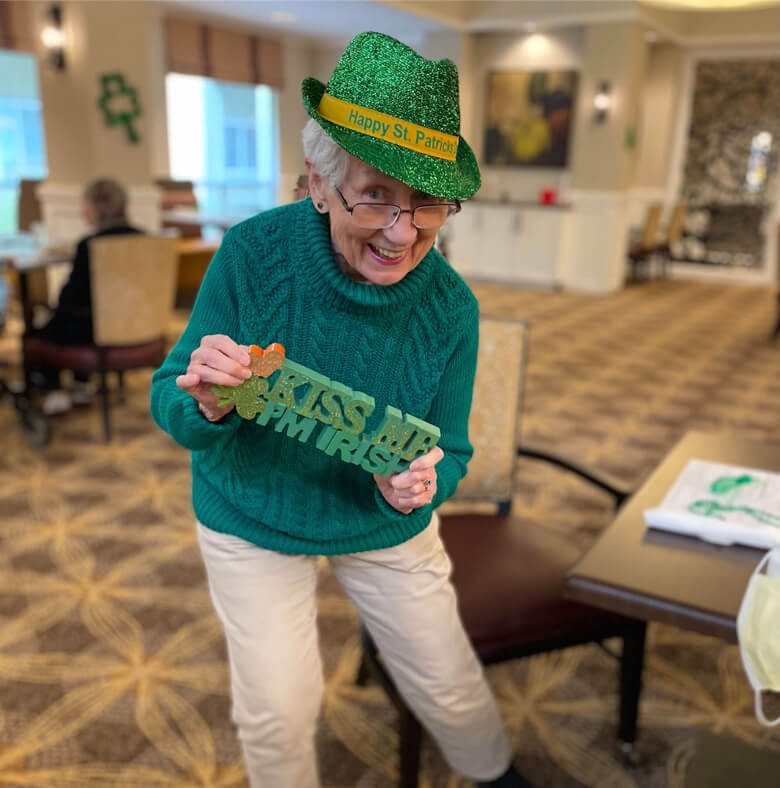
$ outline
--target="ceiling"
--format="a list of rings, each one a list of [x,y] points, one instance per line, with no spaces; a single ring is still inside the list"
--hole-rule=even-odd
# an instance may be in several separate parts
[[[681,9],[703,11],[723,11],[744,10],[778,5],[777,0],[641,0],[644,4],[669,7]]]
[[[757,33],[766,33],[768,25],[780,35],[780,0],[253,0],[165,0],[165,4],[189,12],[197,12],[270,30],[313,38],[335,46],[344,44],[357,33],[367,30],[378,30],[414,46],[422,42],[429,33],[448,30],[467,32],[494,32],[521,31],[620,20],[641,20],[651,25],[657,20],[668,27],[691,30],[718,17],[741,18],[740,32],[745,33],[745,20],[752,20],[749,27]]]
[[[421,42],[428,33],[447,29],[448,25],[437,21],[411,14],[406,10],[393,7],[374,0],[263,0],[252,2],[244,0],[166,0],[166,5],[184,7],[188,10],[201,12],[213,16],[255,25],[270,30],[325,40],[334,44],[344,44],[356,34],[369,30],[378,30],[399,39],[412,46]]]

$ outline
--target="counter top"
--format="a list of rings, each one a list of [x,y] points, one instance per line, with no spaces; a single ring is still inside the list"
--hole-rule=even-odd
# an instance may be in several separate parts
[[[514,209],[564,210],[571,210],[571,204],[567,203],[543,204],[536,201],[529,200],[525,201],[519,201],[498,199],[486,198],[475,198],[469,201],[471,204],[504,207]]]

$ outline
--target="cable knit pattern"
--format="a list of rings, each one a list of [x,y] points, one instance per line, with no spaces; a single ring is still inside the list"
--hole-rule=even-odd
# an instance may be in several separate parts
[[[193,502],[197,518],[209,528],[236,535],[268,549],[297,554],[337,554],[389,547],[411,538],[428,524],[432,509],[453,494],[473,452],[466,433],[477,350],[478,307],[468,287],[434,249],[399,283],[386,287],[353,282],[340,271],[332,250],[327,216],[321,216],[307,199],[260,214],[230,229],[207,271],[186,330],[154,377],[151,395],[152,413],[157,423],[179,443],[192,450]],[[437,465],[438,490],[433,504],[405,515],[395,511],[382,497],[370,473],[317,450],[313,439],[304,444],[232,413],[216,425],[200,415],[195,400],[175,386],[175,378],[185,370],[191,353],[207,334],[225,334],[244,345],[282,342],[289,358],[330,378],[374,397],[376,405],[365,432],[376,429],[388,404],[439,426],[445,458]]]

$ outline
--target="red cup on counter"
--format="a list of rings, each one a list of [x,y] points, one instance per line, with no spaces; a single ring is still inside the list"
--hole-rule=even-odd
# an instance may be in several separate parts
[[[557,197],[557,190],[550,188],[545,188],[540,191],[539,198],[540,203],[544,205],[552,205],[556,203]]]

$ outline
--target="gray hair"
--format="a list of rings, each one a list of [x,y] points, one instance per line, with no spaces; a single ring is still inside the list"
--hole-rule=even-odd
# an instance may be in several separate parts
[[[98,226],[102,229],[127,222],[126,213],[127,196],[125,190],[117,181],[107,178],[101,178],[93,181],[88,184],[84,191],[83,197],[94,207]]]
[[[346,175],[349,163],[348,153],[335,142],[312,117],[307,123],[302,132],[304,154],[318,171],[328,182],[332,188],[339,188],[342,184]]]

